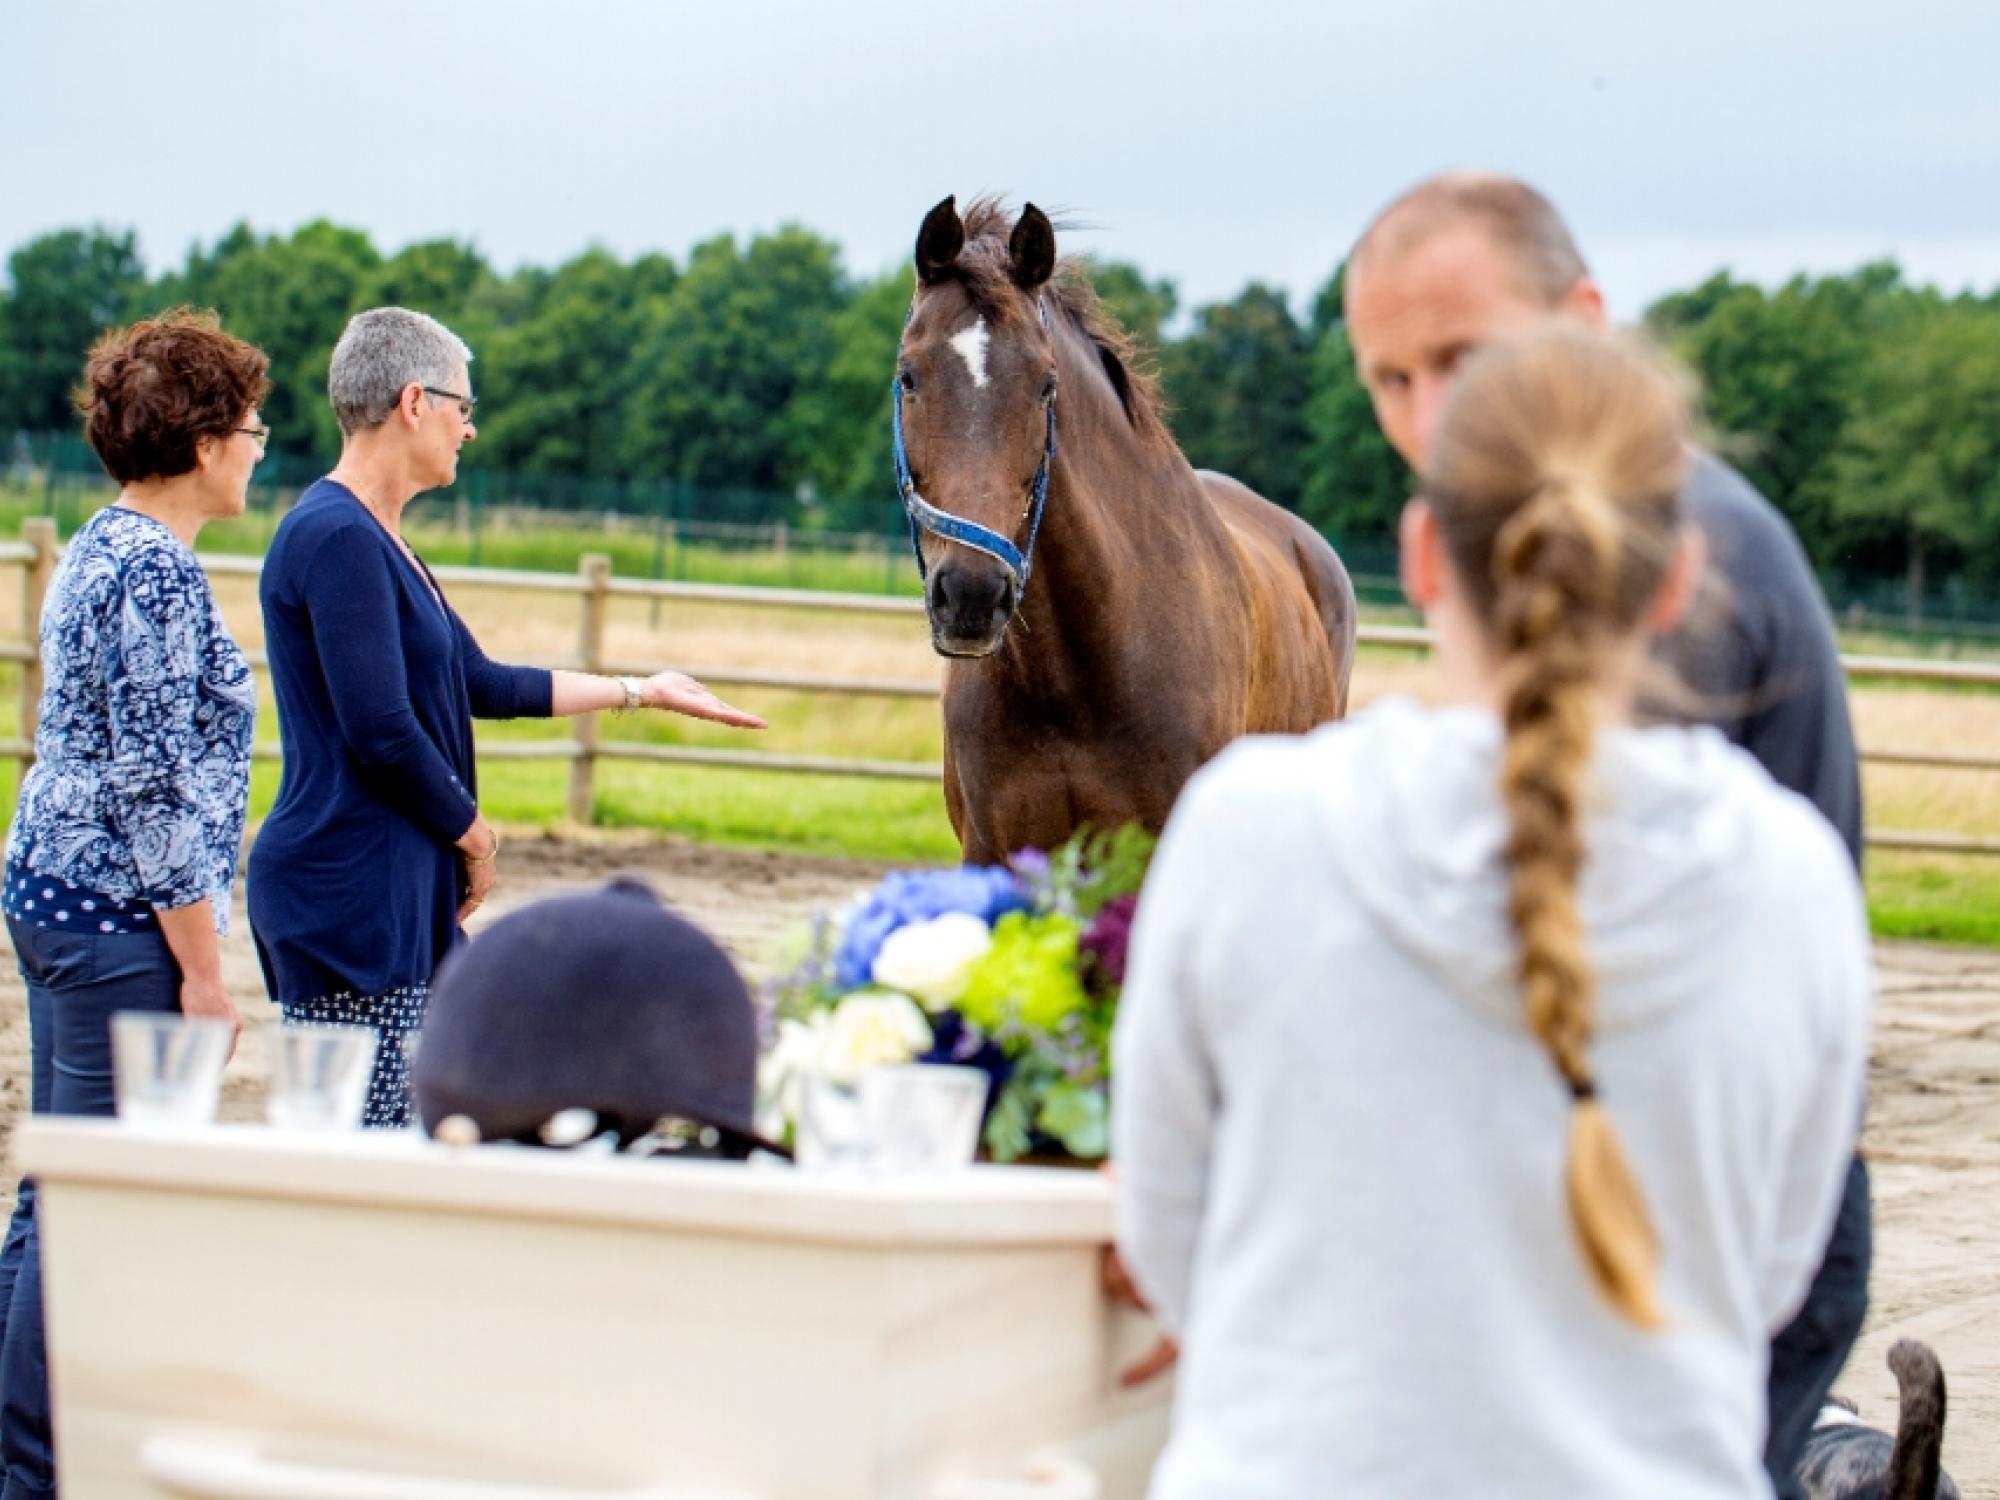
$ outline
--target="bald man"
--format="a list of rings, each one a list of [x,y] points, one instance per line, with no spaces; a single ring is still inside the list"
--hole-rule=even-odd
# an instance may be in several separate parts
[[[1487,341],[1555,317],[1604,326],[1604,300],[1559,214],[1534,188],[1501,176],[1461,173],[1432,178],[1396,199],[1374,220],[1348,257],[1344,311],[1357,369],[1385,435],[1419,475],[1458,364]],[[1696,453],[1682,497],[1683,512],[1707,537],[1716,607],[1670,643],[1669,653],[1702,716],[1763,763],[1774,779],[1811,800],[1839,832],[1859,868],[1863,840],[1857,753],[1830,614],[1797,538],[1780,513],[1741,476],[1710,454]],[[1772,1343],[1766,1464],[1781,1500],[1801,1495],[1794,1472],[1801,1448],[1859,1333],[1866,1307],[1872,1233],[1867,1175],[1857,1151],[1824,1263],[1800,1312]]]

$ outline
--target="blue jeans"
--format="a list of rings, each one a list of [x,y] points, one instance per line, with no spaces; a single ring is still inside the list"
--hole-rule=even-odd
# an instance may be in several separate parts
[[[1765,1461],[1779,1500],[1801,1500],[1803,1493],[1795,1470],[1812,1427],[1858,1338],[1868,1305],[1868,1282],[1872,1259],[1872,1204],[1866,1165],[1858,1154],[1853,1160],[1825,1258],[1797,1317],[1773,1342],[1769,1380],[1770,1423]]]
[[[31,1047],[31,1113],[109,1116],[115,1114],[110,1018],[120,1011],[178,1012],[181,976],[164,937],[157,933],[111,935],[24,925],[11,916],[6,921],[27,989]],[[56,1493],[34,1183],[24,1180],[0,1253],[0,1476],[0,1500],[42,1500]]]

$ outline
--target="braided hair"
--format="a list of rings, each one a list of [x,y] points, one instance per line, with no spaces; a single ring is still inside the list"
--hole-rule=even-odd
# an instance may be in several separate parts
[[[1517,940],[1516,969],[1527,1023],[1571,1097],[1566,1186],[1569,1213],[1590,1275],[1620,1314],[1640,1327],[1658,1327],[1657,1236],[1622,1142],[1598,1093],[1590,1058],[1596,989],[1576,897],[1586,851],[1582,823],[1606,654],[1632,641],[1667,574],[1681,525],[1677,497],[1685,469],[1687,414],[1681,386],[1652,353],[1621,337],[1562,326],[1495,345],[1467,362],[1441,418],[1423,488],[1455,573],[1465,587],[1498,661],[1505,737],[1499,784],[1507,814],[1508,915]]]

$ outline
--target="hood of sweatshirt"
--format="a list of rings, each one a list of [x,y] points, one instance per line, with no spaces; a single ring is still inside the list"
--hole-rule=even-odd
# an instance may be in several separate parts
[[[1394,939],[1467,1001],[1509,1018],[1519,1015],[1515,938],[1507,918],[1506,811],[1497,788],[1504,734],[1496,716],[1475,708],[1429,708],[1393,699],[1324,734],[1339,763],[1336,774],[1316,778],[1318,803],[1348,885]],[[1769,814],[1769,782],[1760,766],[1710,728],[1608,728],[1597,735],[1585,804],[1585,862],[1578,886],[1586,949],[1598,982],[1598,1032],[1643,1022],[1705,987],[1704,935],[1730,931],[1759,872],[1757,820]]]

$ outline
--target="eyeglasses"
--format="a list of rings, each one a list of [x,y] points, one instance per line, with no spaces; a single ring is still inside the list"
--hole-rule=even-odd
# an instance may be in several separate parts
[[[258,427],[239,427],[232,430],[236,433],[251,436],[261,452],[267,447],[272,430],[267,426]]]
[[[419,388],[431,396],[459,403],[461,418],[467,422],[471,421],[478,403],[478,398],[427,386]]]

